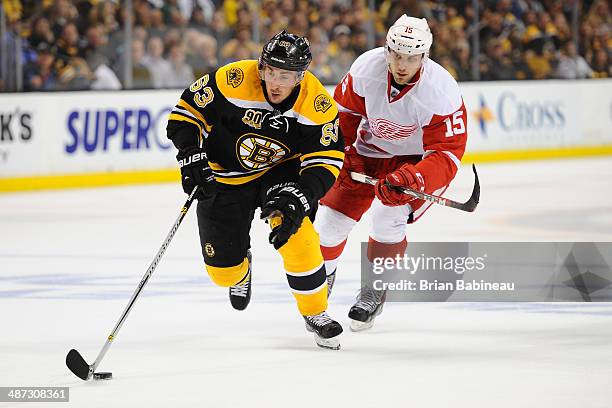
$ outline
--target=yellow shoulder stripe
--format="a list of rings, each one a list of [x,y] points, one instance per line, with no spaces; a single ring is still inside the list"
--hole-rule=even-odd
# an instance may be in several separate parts
[[[227,99],[237,99],[247,101],[266,102],[261,84],[257,67],[258,62],[255,60],[243,60],[226,65],[218,69],[215,75],[215,81],[218,88],[222,95]]]
[[[320,82],[314,75],[307,71],[302,81],[300,93],[293,107],[294,111],[306,119],[307,124],[319,125],[333,121],[338,116],[338,109],[334,100]]]

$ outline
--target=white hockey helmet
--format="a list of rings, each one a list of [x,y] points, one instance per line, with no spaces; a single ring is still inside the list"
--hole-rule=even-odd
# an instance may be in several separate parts
[[[433,41],[433,37],[431,31],[425,18],[421,18],[409,17],[404,14],[392,25],[388,31],[386,39],[386,43],[389,49],[402,54],[413,55],[428,53]]]

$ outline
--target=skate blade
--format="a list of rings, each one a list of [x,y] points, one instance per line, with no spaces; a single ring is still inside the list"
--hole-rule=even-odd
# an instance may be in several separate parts
[[[363,322],[351,319],[350,326],[351,331],[356,332],[364,331],[369,329],[373,327],[374,323],[374,319],[373,319],[368,322]]]
[[[318,347],[326,349],[335,350],[339,350],[341,347],[339,341],[339,336],[333,337],[334,338],[325,339],[319,336],[315,333],[313,331],[314,335],[315,341]]]

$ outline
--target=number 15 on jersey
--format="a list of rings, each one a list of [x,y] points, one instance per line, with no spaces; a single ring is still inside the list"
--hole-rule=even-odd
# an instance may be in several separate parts
[[[450,116],[443,120],[446,126],[446,130],[445,137],[451,137],[457,135],[464,134],[466,129],[465,128],[465,124],[463,118],[463,110],[457,110],[452,116],[452,120]]]

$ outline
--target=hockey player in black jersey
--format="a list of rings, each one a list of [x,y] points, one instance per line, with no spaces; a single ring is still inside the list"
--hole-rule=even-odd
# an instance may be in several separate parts
[[[320,82],[307,69],[312,57],[307,39],[283,31],[275,36],[265,45],[259,60],[245,60],[229,64],[199,79],[186,89],[169,116],[167,134],[179,151],[177,157],[181,171],[183,188],[187,194],[199,185],[197,214],[202,251],[208,274],[217,285],[229,287],[231,305],[240,311],[247,307],[251,296],[251,276],[250,229],[256,207],[261,207],[261,217],[269,220],[272,230],[268,239],[281,254],[289,284],[308,330],[314,332],[317,344],[323,347],[337,349],[342,326],[327,315],[327,280],[317,234],[312,224],[318,201],[334,183],[343,162],[343,140],[339,134],[337,106]]]

